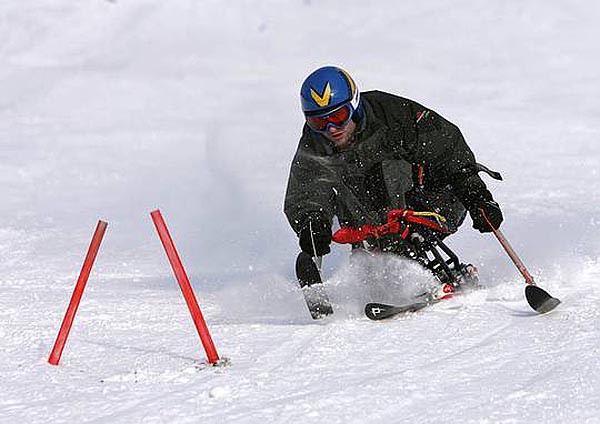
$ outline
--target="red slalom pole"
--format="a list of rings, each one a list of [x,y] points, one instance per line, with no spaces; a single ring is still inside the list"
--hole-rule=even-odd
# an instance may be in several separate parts
[[[200,309],[198,303],[187,275],[161,213],[159,209],[151,212],[151,216],[170,263],[183,294],[188,307],[206,353],[209,363],[214,365],[219,361],[219,357]]]
[[[65,315],[62,322],[57,338],[48,360],[50,364],[57,366],[66,342],[83,293],[105,232],[108,224],[101,220],[99,220],[81,270]]]

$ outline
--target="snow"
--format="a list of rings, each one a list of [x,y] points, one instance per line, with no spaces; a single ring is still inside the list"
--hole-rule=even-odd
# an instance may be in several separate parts
[[[600,255],[598,206],[600,154],[597,5],[585,1],[461,2],[425,1],[404,6],[396,2],[272,1],[58,1],[1,2],[0,7],[0,275],[0,391],[0,422],[241,422],[288,422],[321,423],[406,422],[525,423],[600,422]],[[414,98],[459,125],[480,162],[502,172],[505,182],[489,182],[506,215],[505,232],[541,286],[564,301],[555,312],[540,317],[524,302],[522,280],[493,237],[476,233],[466,224],[450,243],[464,258],[478,266],[487,289],[398,319],[373,323],[360,312],[366,300],[393,301],[428,281],[428,277],[395,258],[375,258],[376,266],[385,269],[367,286],[347,267],[347,250],[337,246],[325,262],[325,274],[336,312],[333,318],[313,323],[292,280],[297,243],[281,211],[288,170],[302,123],[297,94],[303,77],[325,63],[346,67],[363,89],[379,89]],[[210,367],[148,214],[161,208],[190,277],[219,353],[231,360],[229,366]],[[110,223],[59,367],[46,363],[98,218]]]

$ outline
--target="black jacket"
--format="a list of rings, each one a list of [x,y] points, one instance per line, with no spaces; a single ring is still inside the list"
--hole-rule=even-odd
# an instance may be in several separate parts
[[[284,211],[293,229],[298,233],[313,215],[331,223],[334,216],[338,217],[340,224],[356,226],[367,223],[380,224],[385,222],[386,211],[405,206],[405,194],[416,185],[427,191],[449,191],[460,200],[467,209],[481,200],[491,200],[492,196],[477,173],[475,158],[457,127],[436,113],[411,100],[379,91],[362,92],[361,99],[364,110],[364,117],[357,125],[355,140],[347,150],[339,151],[333,143],[320,134],[313,131],[305,124],[295,157],[292,162],[284,206]]]

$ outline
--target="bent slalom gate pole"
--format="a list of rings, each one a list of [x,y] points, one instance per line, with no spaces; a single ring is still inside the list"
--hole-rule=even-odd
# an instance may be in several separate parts
[[[180,287],[205,351],[208,359],[208,363],[212,365],[225,364],[225,362],[221,362],[217,351],[199,306],[190,282],[176,249],[161,212],[157,209],[150,214],[177,281]]]
[[[81,270],[70,301],[54,345],[48,360],[51,365],[58,365],[79,305],[101,243],[108,224],[101,220],[99,220]]]
[[[500,229],[494,227],[488,218],[483,209],[480,208],[479,210],[507,254],[520,272],[524,278],[527,284],[525,291],[526,298],[530,306],[537,312],[541,314],[546,313],[556,308],[562,302],[558,299],[553,297],[547,292],[538,286],[529,272]]]

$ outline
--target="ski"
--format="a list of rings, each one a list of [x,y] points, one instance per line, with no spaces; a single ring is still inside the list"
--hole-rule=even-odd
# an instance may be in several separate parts
[[[395,316],[404,313],[415,312],[428,306],[432,303],[423,301],[405,305],[397,306],[380,303],[368,303],[365,307],[365,313],[368,318],[372,320],[381,320]]]
[[[435,288],[434,290],[426,292],[417,296],[413,302],[403,305],[392,305],[374,302],[366,304],[364,310],[367,317],[372,320],[380,320],[392,317],[404,313],[416,312],[428,306],[453,297],[459,292],[456,285],[449,283],[445,283]]]
[[[327,316],[333,314],[333,308],[323,284],[319,270],[312,257],[305,252],[301,252],[298,256],[296,262],[296,274],[306,303],[312,318],[316,320]]]
[[[508,240],[499,228],[494,227],[482,209],[480,209],[481,212],[495,236],[505,251],[524,278],[527,284],[525,291],[526,300],[534,311],[540,314],[544,314],[553,310],[562,302],[560,300],[550,295],[548,292],[536,285],[535,281],[516,252],[512,247]]]
[[[528,285],[525,289],[526,298],[530,306],[538,313],[543,314],[551,311],[557,307],[561,302],[559,299],[553,297],[548,293],[544,290],[536,285]]]
[[[312,286],[306,286],[302,288],[303,294],[308,308],[312,318],[317,320],[333,314],[333,310],[328,296],[322,284],[317,284]]]

